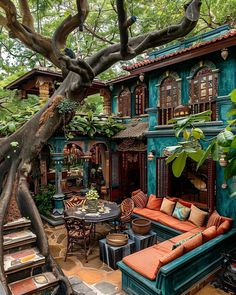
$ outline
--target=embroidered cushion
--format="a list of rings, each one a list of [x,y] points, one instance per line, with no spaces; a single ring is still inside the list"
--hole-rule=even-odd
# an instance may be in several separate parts
[[[146,206],[148,199],[146,194],[142,191],[139,192],[130,198],[134,201],[135,207],[144,208]]]
[[[210,215],[210,216],[206,227],[208,228],[212,226],[216,226],[217,229],[221,223],[221,217],[216,210]]]
[[[153,210],[160,210],[162,202],[163,199],[161,198],[156,198],[156,196],[152,194],[151,194],[148,199],[148,201],[146,207],[147,208]]]
[[[190,213],[191,209],[185,206],[178,202],[177,202],[173,213],[172,216],[182,221],[186,220],[188,217]]]
[[[140,189],[133,191],[131,195],[132,196],[133,196],[140,192],[142,190]]]
[[[168,200],[170,199],[164,198],[162,202],[162,204],[160,210],[161,212],[165,213],[170,216],[171,216],[175,206],[175,202]]]
[[[191,207],[191,212],[188,220],[194,224],[199,227],[202,227],[204,225],[206,218],[208,215],[208,213],[202,210],[201,210],[195,206],[193,204]]]

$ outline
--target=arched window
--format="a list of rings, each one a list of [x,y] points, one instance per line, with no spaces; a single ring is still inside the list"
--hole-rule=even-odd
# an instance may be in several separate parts
[[[216,120],[216,106],[215,99],[218,94],[218,75],[217,70],[212,69],[209,65],[204,65],[202,68],[195,72],[195,74],[191,77],[190,82],[190,98],[189,103],[193,114],[201,112],[208,110],[212,110],[212,120]]]
[[[138,115],[144,114],[145,110],[147,106],[147,89],[145,85],[140,85],[136,87],[134,92],[135,94],[135,114]]]
[[[180,91],[179,84],[177,80],[174,76],[170,75],[163,79],[160,84],[159,108],[158,117],[159,125],[164,125],[168,124],[168,120],[172,118],[174,113],[174,109],[180,104]]]
[[[131,116],[131,93],[128,88],[125,88],[125,89],[121,91],[118,97],[118,112],[120,113],[124,116]]]

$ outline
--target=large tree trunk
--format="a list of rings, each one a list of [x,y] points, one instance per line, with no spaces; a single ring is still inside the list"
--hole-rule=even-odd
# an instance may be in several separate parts
[[[0,0],[0,6],[5,12],[6,16],[3,23],[13,36],[17,38],[32,50],[41,54],[61,68],[66,76],[65,80],[43,108],[29,121],[11,136],[0,140],[0,231],[0,257],[1,261],[0,272],[0,290],[6,294],[10,294],[3,265],[3,226],[5,222],[17,219],[21,215],[30,217],[34,229],[38,236],[38,247],[40,251],[46,258],[46,262],[50,267],[52,271],[61,282],[61,293],[55,292],[55,294],[72,294],[72,289],[68,281],[63,275],[60,269],[54,261],[50,254],[47,240],[39,213],[30,194],[27,182],[27,178],[31,171],[31,163],[39,154],[42,148],[58,128],[62,126],[63,118],[59,113],[57,107],[63,99],[75,100],[80,103],[84,98],[87,90],[95,76],[104,71],[118,61],[131,59],[147,49],[167,43],[177,38],[184,36],[194,28],[198,20],[201,0],[191,0],[185,8],[185,16],[179,24],[168,27],[164,29],[129,39],[128,32],[129,26],[133,24],[135,18],[128,19],[126,14],[124,0],[116,0],[121,43],[109,46],[86,60],[71,59],[61,54],[61,49],[65,47],[67,36],[78,26],[82,27],[83,16],[69,16],[56,30],[52,40],[37,34],[34,30],[27,0],[19,0],[24,23],[19,23],[15,4],[10,0]],[[18,145],[14,146],[16,141]]]

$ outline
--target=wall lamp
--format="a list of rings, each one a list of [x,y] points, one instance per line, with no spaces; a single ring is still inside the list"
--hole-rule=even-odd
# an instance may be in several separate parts
[[[140,73],[139,78],[140,81],[143,82],[144,82],[145,77],[144,73]]]
[[[228,57],[229,53],[228,54],[228,49],[227,48],[223,48],[221,51],[221,56],[225,61]]]
[[[155,157],[156,153],[155,150],[153,150],[149,152],[148,155],[148,161],[152,161]]]

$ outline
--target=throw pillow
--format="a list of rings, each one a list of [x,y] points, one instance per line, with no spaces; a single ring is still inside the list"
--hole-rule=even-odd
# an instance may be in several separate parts
[[[184,248],[184,253],[188,252],[196,248],[201,245],[202,245],[203,237],[202,239],[202,235],[201,233],[197,235],[191,239],[187,241],[182,244]]]
[[[174,244],[173,243],[172,250],[173,250],[180,246],[184,243],[191,239],[192,239],[196,236],[201,234],[201,231],[200,231],[195,234],[187,238],[181,240]]]
[[[140,192],[139,192],[130,198],[134,201],[135,207],[142,208],[144,208],[146,205],[148,200],[147,196],[144,192],[140,190]]]
[[[179,199],[178,202],[183,205],[189,208],[191,208],[192,203],[190,202],[188,202],[182,199]]]
[[[203,243],[207,242],[212,239],[216,237],[217,235],[217,233],[216,226],[212,226],[206,229],[202,232],[203,239]]]
[[[156,196],[152,194],[151,194],[148,199],[148,201],[146,207],[147,208],[153,210],[160,210],[162,202],[163,199],[161,198],[156,198]]]
[[[165,213],[170,216],[171,216],[175,206],[175,202],[171,201],[166,198],[164,198],[162,202],[162,204],[160,210],[161,212]]]
[[[169,263],[175,259],[179,258],[183,254],[184,250],[183,246],[181,246],[173,250],[167,254],[160,258],[160,261],[162,265],[164,265]]]
[[[212,226],[216,226],[217,229],[218,227],[221,223],[221,217],[216,210],[210,215],[210,216],[206,227],[208,228]]]
[[[142,190],[140,189],[136,190],[131,193],[131,196],[133,196],[140,192]]]
[[[228,220],[225,220],[217,229],[217,233],[218,235],[226,233],[231,227],[232,224],[233,223]]]
[[[204,225],[206,218],[208,215],[208,213],[202,210],[201,210],[195,206],[193,204],[191,207],[191,212],[188,220],[194,224],[199,227],[202,227]]]
[[[186,220],[188,217],[190,213],[191,209],[185,206],[178,202],[177,202],[173,213],[172,216],[182,221]]]

